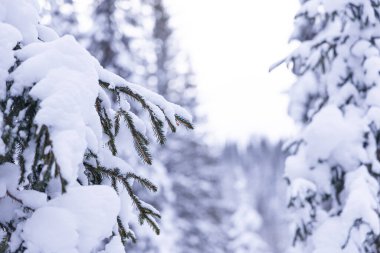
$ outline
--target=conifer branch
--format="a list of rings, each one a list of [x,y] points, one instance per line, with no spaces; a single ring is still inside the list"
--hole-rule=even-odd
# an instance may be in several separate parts
[[[23,204],[22,200],[21,200],[13,195],[13,194],[8,191],[6,191],[6,195],[15,201],[23,205]]]
[[[193,130],[194,128],[194,127],[191,122],[181,116],[177,114],[176,113],[175,117],[178,125],[182,125],[186,127],[188,129]]]
[[[153,127],[154,133],[157,139],[158,143],[162,145],[166,142],[166,138],[163,130],[164,124],[161,120],[154,116],[153,112],[151,113],[150,111],[150,119]]]
[[[109,83],[99,80],[100,86],[112,92],[117,94],[119,93],[123,93],[127,95],[140,104],[149,114],[150,119],[154,133],[156,137],[158,143],[162,145],[166,142],[166,138],[163,130],[164,124],[155,114],[153,109],[152,109],[141,95],[132,91],[129,87],[125,86],[121,87],[109,88]],[[175,116],[177,125],[182,125],[189,129],[194,129],[193,125],[188,120],[181,116],[177,114]],[[176,132],[176,129],[174,125],[165,114],[163,110],[160,108],[163,112],[166,120],[172,132]]]
[[[171,122],[171,121],[167,115],[166,114],[164,110],[160,107],[158,108],[161,110],[165,117],[166,122],[167,122],[169,127],[174,134],[176,131],[175,123]]]
[[[165,114],[166,123],[167,121],[168,125],[173,133],[175,133],[177,129],[176,128],[175,126]]]
[[[143,205],[141,201],[134,192],[131,185],[128,181],[129,178],[134,179],[149,190],[153,191],[157,191],[157,187],[151,182],[147,179],[140,177],[133,173],[127,173],[126,175],[122,175],[119,169],[108,169],[101,166],[95,167],[88,163],[89,162],[84,162],[85,168],[90,171],[95,172],[104,177],[111,179],[113,178],[122,184],[127,191],[133,203],[136,207],[139,212],[139,221],[142,226],[145,220],[152,229],[153,229],[156,234],[160,234],[160,230],[156,222],[150,216],[160,218],[160,215],[150,208]]]
[[[136,243],[137,241],[136,237],[132,231],[130,230],[127,231],[127,230],[123,224],[121,219],[119,215],[117,218],[117,221],[119,229],[119,234],[121,238],[123,244],[125,245],[126,243],[126,239],[128,239],[132,240],[133,243]]]
[[[149,143],[146,137],[140,132],[136,129],[135,125],[131,116],[129,113],[123,110],[119,110],[121,112],[117,113],[122,115],[127,125],[130,130],[132,135],[135,148],[138,154],[142,160],[146,163],[150,165],[152,164],[152,157],[149,151],[148,146]]]
[[[115,116],[115,136],[117,136],[119,132],[120,128],[120,122],[121,114],[119,111]]]
[[[154,192],[156,192],[158,190],[156,184],[155,186],[152,182],[145,178],[139,176],[131,172],[129,172],[126,174],[126,178],[128,179],[131,178],[136,180],[139,184],[151,191]]]
[[[109,140],[107,144],[111,151],[113,155],[116,155],[117,153],[117,148],[115,142],[115,136],[112,131],[113,127],[112,121],[111,120],[106,110],[102,105],[102,100],[99,98],[97,98],[95,106],[97,111],[100,118],[101,124],[104,132],[109,138]]]

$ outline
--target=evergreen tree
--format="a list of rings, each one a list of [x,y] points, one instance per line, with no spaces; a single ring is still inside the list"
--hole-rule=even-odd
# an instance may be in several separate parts
[[[287,148],[291,155],[286,162],[286,175],[289,185],[289,207],[294,215],[294,248],[300,252],[326,253],[324,252],[378,253],[380,248],[380,199],[379,195],[380,175],[379,153],[380,139],[379,97],[380,93],[380,46],[379,42],[380,12],[380,2],[376,0],[348,0],[330,1],[311,0],[301,1],[301,7],[295,18],[295,30],[291,38],[300,42],[299,47],[288,57],[287,62],[298,79],[291,89],[290,115],[304,126],[299,135]]]
[[[219,157],[222,157],[217,165],[223,168],[219,170],[223,172],[223,202],[229,203],[227,208],[231,214],[226,216],[225,220],[228,220],[226,229],[232,239],[228,243],[229,252],[235,252],[231,248],[242,251],[252,249],[247,252],[284,252],[288,247],[288,231],[287,216],[285,206],[285,198],[283,194],[286,186],[282,176],[284,164],[285,156],[281,149],[282,143],[272,143],[261,137],[257,136],[252,138],[247,146],[238,148],[238,143],[231,142],[225,145]],[[251,250],[256,247],[256,250]]]
[[[237,167],[232,167],[234,171],[235,177],[234,193],[237,198],[237,203],[235,203],[236,209],[231,217],[228,231],[230,239],[228,246],[229,252],[240,253],[249,253],[253,252],[258,253],[266,253],[270,252],[268,246],[258,233],[262,225],[262,219],[259,214],[254,208],[253,199],[247,186],[247,176],[242,167],[236,166]]]
[[[71,36],[59,37],[53,30],[39,24],[38,4],[31,0],[3,0],[0,4],[0,50],[4,58],[0,63],[1,84],[0,93],[1,120],[0,165],[0,226],[3,239],[0,245],[1,252],[76,252],[83,253],[92,252],[113,253],[124,252],[123,243],[129,239],[135,240],[133,232],[129,227],[128,207],[135,206],[140,224],[147,223],[157,234],[160,230],[155,220],[161,216],[156,209],[139,198],[134,189],[133,182],[155,192],[158,188],[147,179],[139,176],[129,162],[129,157],[136,156],[149,165],[152,161],[146,129],[152,128],[158,143],[165,143],[165,129],[175,130],[180,125],[192,129],[189,116],[184,109],[167,101],[161,96],[129,82],[105,69]],[[140,110],[142,116],[136,116],[134,110]],[[13,18],[23,16],[22,20]]]
[[[143,83],[147,85],[148,78],[154,56],[153,45],[151,38],[151,9],[144,1],[138,0],[130,0],[126,1],[118,0],[93,0],[91,6],[92,11],[91,16],[93,23],[92,28],[84,34],[84,42],[89,51],[96,56],[100,63],[118,74],[126,77],[133,82]]]
[[[246,177],[251,181],[249,190],[256,201],[256,209],[263,219],[263,225],[261,230],[261,234],[263,238],[268,244],[272,252],[282,252],[289,246],[288,229],[288,215],[285,208],[286,200],[283,194],[286,189],[286,184],[283,177],[285,158],[286,157],[282,149],[283,142],[271,143],[269,140],[254,136],[243,154],[246,171]],[[269,190],[262,190],[267,188],[270,184]]]

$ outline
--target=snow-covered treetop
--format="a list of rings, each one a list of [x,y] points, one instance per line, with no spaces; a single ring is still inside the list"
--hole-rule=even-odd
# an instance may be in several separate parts
[[[378,154],[380,126],[380,0],[310,0],[301,2],[301,7],[295,18],[295,28],[292,38],[301,42],[300,46],[288,57],[287,61],[298,79],[290,91],[291,98],[289,112],[294,119],[305,124],[303,129],[290,148],[292,155],[288,159],[286,165],[286,175],[289,180],[289,204],[295,214],[295,243],[304,242],[301,252],[356,252],[378,252],[380,245],[380,213],[379,190],[380,166]]]
[[[154,133],[159,144],[165,143],[165,134],[168,129],[174,132],[179,124],[192,129],[190,115],[180,107],[167,101],[161,96],[129,82],[105,69],[71,36],[59,37],[52,29],[39,24],[39,8],[36,0],[1,0],[0,5],[0,106],[1,110],[0,169],[0,226],[4,239],[0,247],[7,252],[65,252],[124,252],[122,241],[135,237],[128,227],[128,211],[133,203],[138,211],[140,223],[147,222],[158,234],[159,230],[154,219],[160,216],[158,211],[137,197],[132,188],[133,180],[155,192],[156,187],[148,180],[137,175],[128,162],[138,156],[147,164],[153,163],[148,148],[150,133]],[[137,111],[145,112],[136,116]]]

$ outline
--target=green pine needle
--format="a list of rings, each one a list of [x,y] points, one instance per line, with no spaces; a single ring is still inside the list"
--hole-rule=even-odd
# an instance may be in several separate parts
[[[156,117],[153,113],[154,112],[150,112],[150,118],[154,132],[155,135],[157,139],[157,142],[162,145],[165,144],[166,140],[166,138],[163,130],[164,124],[163,122]]]
[[[152,164],[152,157],[149,151],[148,146],[149,143],[146,137],[140,132],[136,129],[135,125],[131,116],[126,112],[121,110],[121,113],[124,117],[124,119],[127,124],[127,125],[130,130],[132,135],[135,148],[138,154],[142,160],[146,163],[150,165]]]
[[[152,182],[145,178],[143,178],[131,172],[128,172],[126,176],[127,180],[129,178],[135,179],[138,183],[144,187],[145,187],[149,190],[155,192],[158,190],[156,184],[155,186]]]
[[[175,116],[177,123],[177,124],[185,126],[188,129],[193,130],[194,128],[194,127],[191,122],[186,119],[183,117],[177,114]]]

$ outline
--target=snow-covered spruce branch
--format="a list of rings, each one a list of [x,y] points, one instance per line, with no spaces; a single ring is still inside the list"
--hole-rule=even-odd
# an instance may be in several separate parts
[[[164,144],[166,140],[165,136],[162,129],[164,125],[164,123],[161,119],[156,116],[158,107],[164,116],[167,123],[172,131],[172,132],[176,132],[176,128],[175,125],[182,125],[189,129],[193,129],[191,122],[179,114],[175,114],[175,120],[169,118],[166,113],[159,105],[155,105],[145,100],[144,97],[137,93],[132,91],[129,87],[125,85],[120,87],[118,86],[110,89],[110,84],[106,82],[100,80],[99,82],[101,86],[111,91],[116,94],[118,102],[120,99],[120,94],[125,94],[140,103],[143,108],[148,111],[150,118],[157,140],[160,144]],[[131,117],[121,109],[119,112],[119,114],[123,115],[128,124],[132,127],[129,122],[133,122],[127,119]]]
[[[174,132],[179,124],[189,129],[193,128],[190,115],[180,107],[167,101],[162,97],[128,81],[106,70],[71,36],[60,37],[51,29],[39,24],[38,5],[35,0],[2,0],[0,4],[0,50],[2,57],[0,64],[0,107],[1,113],[0,140],[0,222],[1,252],[69,252],[86,253],[90,252],[115,253],[124,253],[124,244],[128,239],[137,240],[129,227],[128,206],[135,205],[140,223],[147,222],[158,235],[159,228],[155,220],[161,216],[155,208],[139,199],[133,188],[134,181],[151,191],[157,191],[156,186],[149,180],[138,175],[132,166],[139,157],[147,164],[153,163],[148,147],[150,133],[154,133],[158,143],[165,144],[165,130],[170,129]],[[133,100],[138,103],[129,104]],[[24,17],[15,19],[11,17]]]

